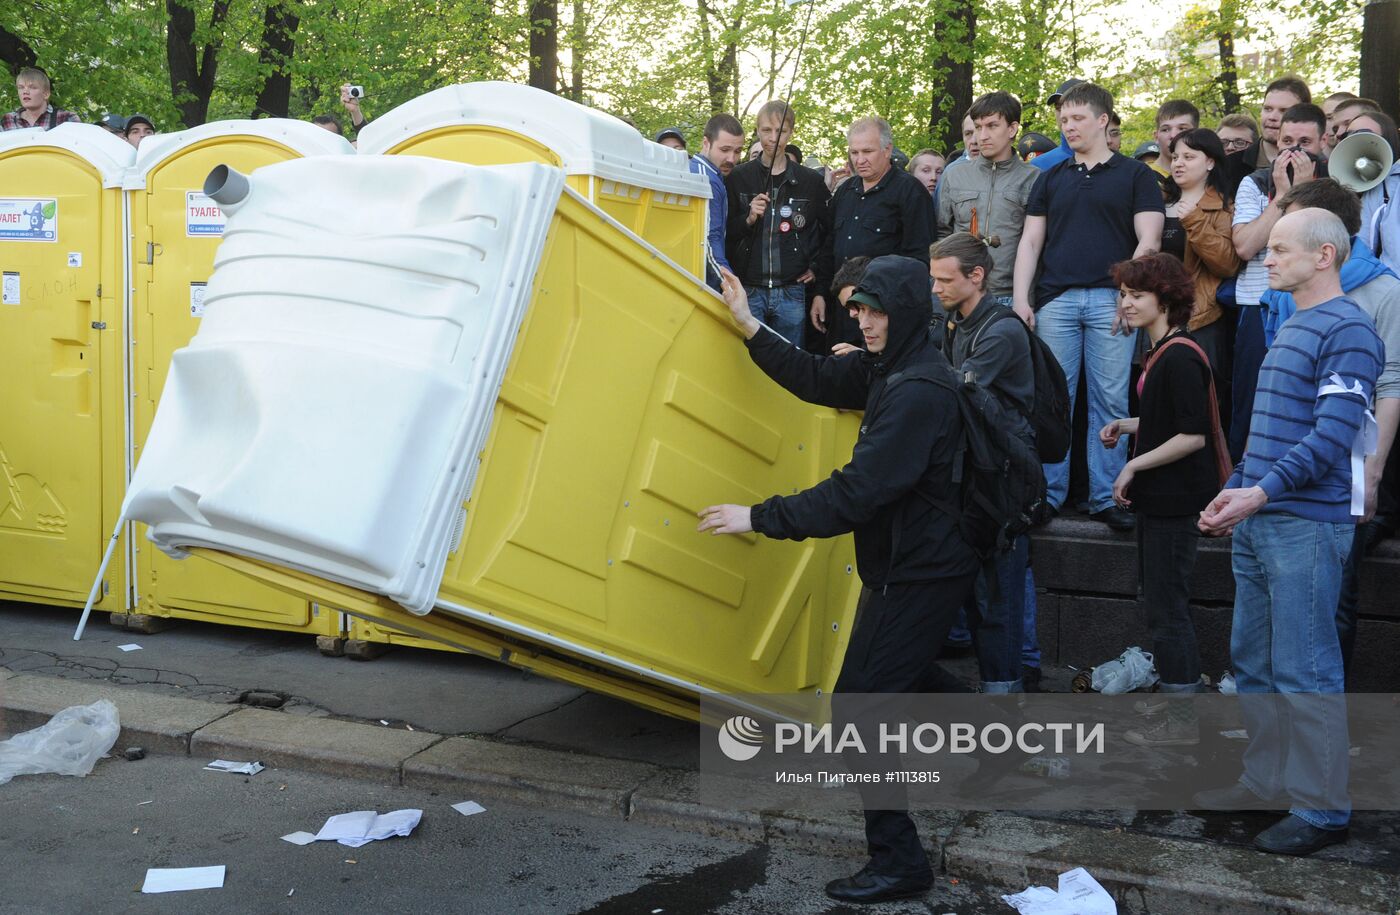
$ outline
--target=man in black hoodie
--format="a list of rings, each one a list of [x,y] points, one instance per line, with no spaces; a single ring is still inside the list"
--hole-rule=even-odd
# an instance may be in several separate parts
[[[699,530],[718,534],[756,532],[775,539],[830,537],[854,531],[859,576],[870,592],[853,630],[835,689],[837,694],[916,693],[940,690],[940,672],[932,661],[971,590],[978,563],[951,517],[933,506],[930,499],[958,504],[952,469],[963,428],[955,392],[934,379],[947,378],[953,370],[929,339],[931,304],[926,263],[890,254],[873,260],[847,304],[857,312],[866,352],[840,356],[817,356],[796,349],[751,316],[741,283],[730,272],[723,275],[722,292],[755,363],[777,382],[803,400],[838,408],[864,409],[864,420],[850,461],[821,483],[795,495],[773,497],[755,506],[715,505],[702,510]],[[932,886],[932,871],[907,808],[903,787],[861,785],[871,863],[855,875],[828,883],[827,894],[842,901],[871,902],[922,894]]]

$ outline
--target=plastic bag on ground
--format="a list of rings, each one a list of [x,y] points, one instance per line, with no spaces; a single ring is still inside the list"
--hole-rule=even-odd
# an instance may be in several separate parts
[[[118,711],[115,705],[106,699],[87,706],[75,706],[62,710],[41,727],[18,734],[0,743],[0,786],[18,775],[53,773],[63,775],[84,776],[91,772],[97,760],[106,754],[116,742],[120,729]]]
[[[1105,695],[1118,695],[1153,684],[1158,680],[1151,654],[1143,652],[1139,646],[1129,647],[1119,658],[1093,668],[1092,688]]]

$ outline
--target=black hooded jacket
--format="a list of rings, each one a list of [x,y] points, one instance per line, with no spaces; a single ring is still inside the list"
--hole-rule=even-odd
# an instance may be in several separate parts
[[[854,532],[858,571],[866,587],[930,581],[975,572],[978,560],[959,534],[956,523],[914,490],[956,504],[951,471],[961,432],[961,420],[954,390],[921,378],[904,378],[911,368],[928,364],[951,373],[951,368],[929,339],[931,304],[925,263],[893,254],[873,260],[857,290],[875,295],[889,318],[888,339],[883,353],[835,357],[806,354],[765,327],[748,342],[751,357],[770,377],[804,401],[846,409],[865,409],[864,420],[849,463],[818,485],[792,496],[774,496],[751,509],[754,530],[771,538],[799,540]],[[889,386],[891,375],[904,379]]]

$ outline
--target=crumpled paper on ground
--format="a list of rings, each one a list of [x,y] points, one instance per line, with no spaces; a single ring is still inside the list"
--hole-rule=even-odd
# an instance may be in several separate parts
[[[1058,891],[1042,886],[1031,886],[1021,893],[1002,896],[1003,901],[1015,908],[1022,915],[1117,915],[1116,903],[1108,893],[1083,867],[1060,874],[1058,880]]]
[[[373,811],[357,811],[333,816],[329,818],[318,833],[313,835],[303,832],[294,833],[281,838],[293,844],[304,845],[314,841],[334,841],[350,847],[359,847],[372,842],[392,837],[409,835],[421,821],[422,809],[404,809],[380,815]]]

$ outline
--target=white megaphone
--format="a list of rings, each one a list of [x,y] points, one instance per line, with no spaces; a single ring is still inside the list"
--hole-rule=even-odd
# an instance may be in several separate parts
[[[1360,194],[1380,184],[1389,172],[1394,162],[1394,155],[1388,143],[1380,136],[1368,130],[1349,132],[1333,150],[1328,160],[1328,174],[1341,184]]]

